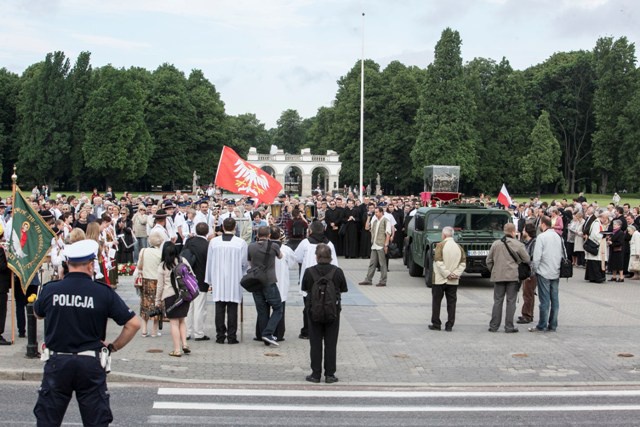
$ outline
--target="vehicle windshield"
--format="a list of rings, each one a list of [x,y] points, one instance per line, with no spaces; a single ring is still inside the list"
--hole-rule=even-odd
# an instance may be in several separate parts
[[[454,230],[461,230],[466,228],[466,213],[444,213],[436,213],[428,216],[427,221],[427,229],[432,230],[442,230],[445,226],[449,226],[454,228]]]
[[[509,221],[509,217],[507,215],[499,214],[471,214],[471,226],[473,230],[481,230],[502,231],[505,224]]]

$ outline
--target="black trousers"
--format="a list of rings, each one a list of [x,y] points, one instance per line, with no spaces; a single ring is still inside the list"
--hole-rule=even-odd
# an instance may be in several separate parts
[[[38,426],[59,426],[62,422],[73,392],[75,391],[83,425],[88,426],[107,426],[113,421],[106,381],[106,374],[97,357],[64,355],[61,356],[52,356],[46,363],[44,367],[44,373],[37,402],[34,409]]]
[[[308,331],[309,327],[308,328],[309,318],[308,320],[309,313],[309,309],[308,305],[307,300],[308,297],[303,297],[303,302],[304,306],[303,311],[303,326],[300,331],[300,335],[302,335],[308,337],[309,335]]]
[[[0,292],[0,335],[4,334],[6,318],[7,310],[8,292]]]
[[[606,280],[605,272],[601,268],[601,260],[587,260],[586,263],[585,276],[585,280],[592,282],[600,283]]]
[[[446,295],[448,320],[445,326],[451,328],[455,324],[455,319],[457,296],[457,285],[446,285],[448,284],[438,285],[432,285],[432,314],[431,323],[437,327],[441,327],[442,324],[440,319],[441,303],[444,296]]]
[[[310,318],[308,322],[308,327],[310,346],[310,354],[312,374],[315,378],[320,378],[322,370],[323,356],[324,353],[324,376],[333,376],[336,371],[336,354],[340,320],[339,316],[334,322],[328,323],[313,322]]]
[[[217,340],[224,340],[225,338],[232,339],[237,339],[238,309],[238,303],[232,302],[223,302],[219,301],[215,303],[215,315],[216,337]],[[225,326],[225,316],[227,321]]]
[[[278,341],[283,341],[286,328],[285,327],[285,320],[286,302],[282,302],[282,317],[275,330],[274,335]],[[255,338],[261,339],[262,334],[262,330],[260,327],[258,320],[256,320],[256,333]],[[269,308],[271,314],[271,308]]]

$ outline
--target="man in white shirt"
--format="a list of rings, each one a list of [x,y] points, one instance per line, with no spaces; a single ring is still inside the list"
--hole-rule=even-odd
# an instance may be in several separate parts
[[[197,226],[198,223],[205,223],[209,226],[210,232],[209,230],[210,235],[214,234],[216,226],[215,219],[214,215],[209,208],[209,203],[206,201],[202,201],[200,204],[199,209],[196,214],[194,218],[194,222]]]
[[[233,218],[235,221],[237,218],[236,214],[234,212],[236,205],[235,200],[231,199],[226,202],[226,205],[227,211],[223,213],[221,213],[218,219],[218,227],[222,227],[223,223],[224,220],[228,218]]]

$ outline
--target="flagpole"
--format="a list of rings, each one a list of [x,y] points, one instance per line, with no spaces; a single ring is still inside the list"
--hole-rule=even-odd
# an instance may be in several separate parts
[[[366,13],[362,12],[362,44],[361,67],[361,80],[360,115],[360,148],[359,171],[359,188],[358,190],[361,202],[364,202],[363,179],[363,156],[364,134],[364,39],[364,32],[365,14]]]
[[[11,277],[10,281],[11,285],[11,295],[12,299],[11,310],[11,340],[12,344],[15,343],[15,322],[16,318],[15,307],[16,302],[15,295],[15,274],[11,269]],[[13,230],[13,219],[15,212],[15,202],[17,181],[16,166],[14,164],[14,171],[11,177],[12,181],[12,198],[11,221],[12,228]],[[12,229],[8,230],[10,238],[9,239],[10,241]],[[7,231],[5,229],[5,234]],[[5,239],[6,241],[6,234]]]

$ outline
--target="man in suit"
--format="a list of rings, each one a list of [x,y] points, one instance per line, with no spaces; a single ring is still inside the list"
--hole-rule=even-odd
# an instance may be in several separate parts
[[[206,239],[209,232],[209,226],[204,221],[195,225],[196,236],[187,240],[181,255],[189,262],[198,281],[198,285],[200,293],[191,303],[187,317],[187,339],[193,336],[196,341],[206,341],[210,339],[204,332],[204,328],[207,313],[206,306],[206,298],[208,294],[209,286],[205,281],[209,241]]]

